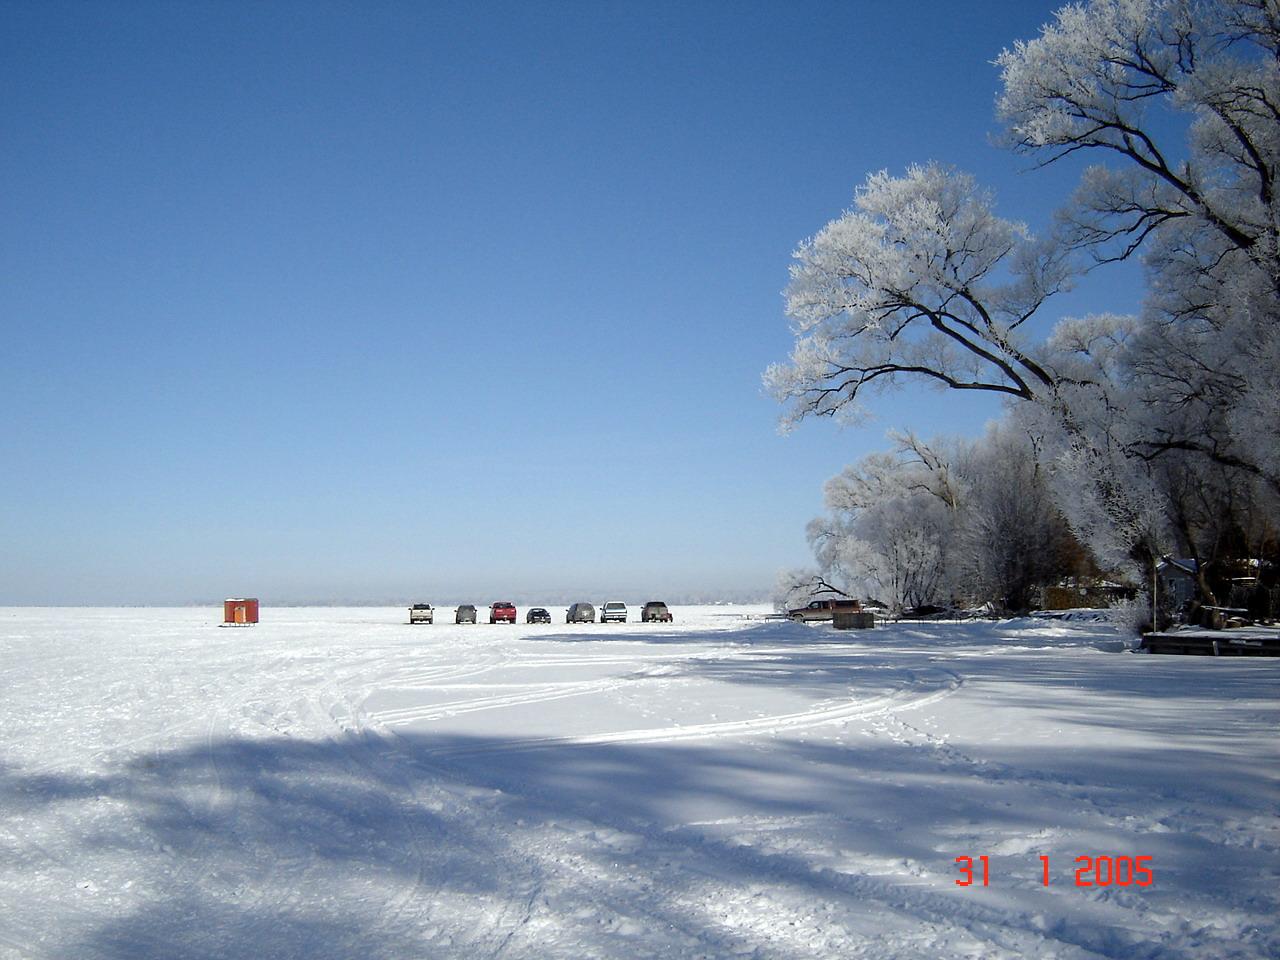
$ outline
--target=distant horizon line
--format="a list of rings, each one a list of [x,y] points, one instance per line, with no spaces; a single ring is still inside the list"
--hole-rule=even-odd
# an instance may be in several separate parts
[[[324,608],[328,607],[377,608],[408,606],[428,601],[397,599],[363,600],[343,599],[308,600],[278,600],[259,598],[226,598],[207,600],[171,602],[18,601],[0,601],[0,608],[62,608],[77,609],[92,608],[115,609],[182,609],[207,607],[218,608],[229,599],[258,599],[262,608]],[[711,606],[756,605],[773,603],[771,598],[757,596],[721,597],[681,597],[661,601],[673,606]],[[594,602],[578,600],[534,601],[515,599],[495,602],[511,602],[519,606],[568,606],[576,602]],[[468,602],[452,602],[432,604],[433,608],[457,607]],[[475,607],[488,607],[488,603],[475,603]],[[638,605],[647,601],[630,601]]]

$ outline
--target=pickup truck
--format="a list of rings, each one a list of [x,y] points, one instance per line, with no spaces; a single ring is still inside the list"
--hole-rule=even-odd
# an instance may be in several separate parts
[[[790,620],[801,622],[810,622],[833,621],[836,610],[854,613],[862,611],[860,602],[853,599],[825,599],[812,601],[805,607],[790,609],[786,612]]]
[[[409,608],[409,620],[410,624],[424,623],[432,625],[434,612],[431,604],[415,604]]]
[[[641,614],[641,618],[642,622],[672,622],[672,616],[664,602],[655,601],[651,601],[644,604]]]
[[[516,621],[516,608],[511,602],[496,602],[490,606],[490,624],[501,622],[508,622],[514,624]]]

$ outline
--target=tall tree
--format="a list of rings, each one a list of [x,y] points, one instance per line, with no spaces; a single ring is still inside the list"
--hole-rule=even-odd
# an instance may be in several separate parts
[[[1256,475],[1280,491],[1274,451],[1280,444],[1280,419],[1257,415],[1274,407],[1278,383],[1274,362],[1280,354],[1280,4],[1277,0],[1098,0],[1062,8],[1037,39],[1018,43],[999,57],[1004,88],[997,105],[1011,145],[1045,165],[1077,152],[1113,162],[1088,168],[1071,204],[1061,213],[1066,242],[1103,263],[1144,252],[1152,279],[1146,327],[1136,339],[1129,363],[1145,415],[1145,429],[1133,439],[1131,453],[1150,459],[1181,451]],[[1168,115],[1187,117],[1185,144],[1169,136]]]

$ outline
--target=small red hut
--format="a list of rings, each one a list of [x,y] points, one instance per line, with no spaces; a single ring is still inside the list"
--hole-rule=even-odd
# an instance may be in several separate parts
[[[236,599],[225,599],[224,604],[224,625],[233,625],[238,626],[256,624],[259,620],[259,601],[255,598],[240,598]]]

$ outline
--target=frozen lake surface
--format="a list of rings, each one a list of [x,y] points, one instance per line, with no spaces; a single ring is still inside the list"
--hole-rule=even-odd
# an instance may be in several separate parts
[[[1263,958],[1280,956],[1279,661],[1129,655],[1108,625],[1069,621],[901,624],[852,633],[756,618],[765,608],[674,607],[675,624],[408,626],[405,608],[265,608],[258,627],[222,630],[212,609],[0,609],[0,958],[386,958],[890,957]],[[961,856],[973,857],[973,885],[959,886]]]

